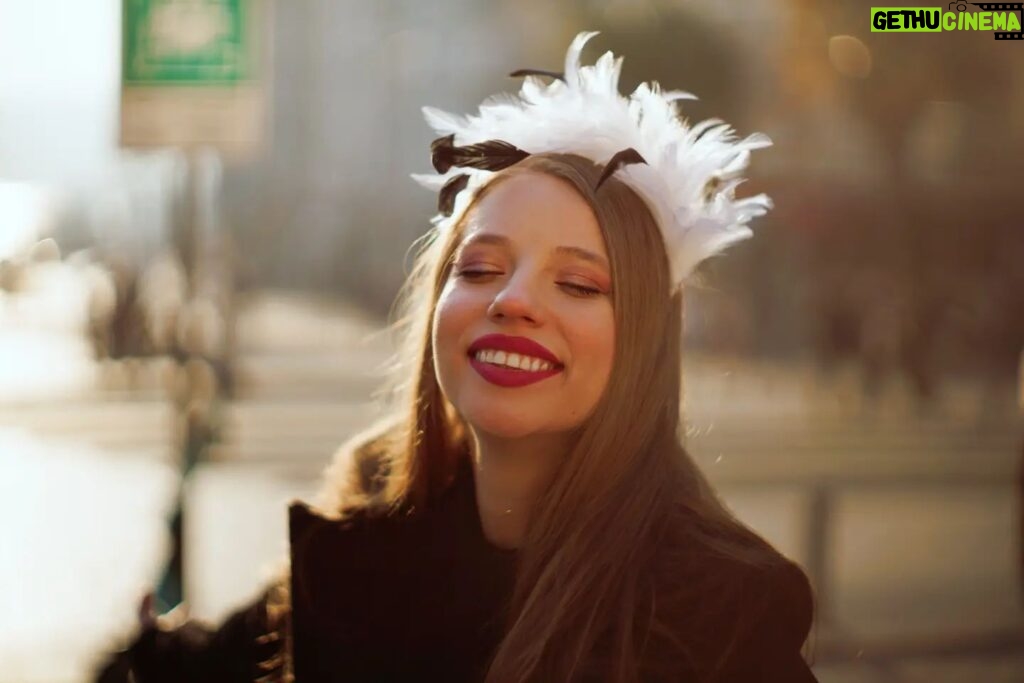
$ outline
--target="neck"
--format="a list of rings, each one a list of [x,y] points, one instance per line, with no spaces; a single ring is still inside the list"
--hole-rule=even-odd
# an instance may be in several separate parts
[[[473,432],[474,445],[473,462],[477,503],[483,532],[490,542],[502,548],[518,548],[522,543],[535,502],[550,480],[560,462],[569,453],[567,440],[564,434],[544,434],[515,439],[507,439]]]

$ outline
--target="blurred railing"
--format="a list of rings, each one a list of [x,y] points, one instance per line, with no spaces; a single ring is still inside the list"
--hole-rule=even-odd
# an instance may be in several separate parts
[[[877,674],[897,680],[895,665],[910,659],[1006,656],[1024,654],[1024,611],[1019,611],[1014,623],[1003,624],[932,627],[925,633],[867,635],[850,631],[836,616],[834,576],[838,498],[866,492],[912,498],[916,493],[952,498],[965,492],[994,499],[1012,490],[1017,510],[1023,510],[1020,425],[1013,422],[976,428],[949,420],[927,423],[902,418],[898,420],[872,421],[846,420],[845,428],[831,433],[827,425],[819,425],[800,438],[778,423],[772,431],[756,420],[745,428],[717,425],[713,432],[690,441],[693,451],[730,454],[704,464],[717,487],[724,490],[777,488],[798,491],[805,514],[801,535],[802,563],[816,591],[815,661],[824,664],[856,664],[872,668]],[[1017,566],[1017,586],[1024,586],[1024,561]],[[1006,598],[1019,607],[1021,595],[1010,595]],[[948,560],[944,557],[934,557],[936,565]],[[885,432],[901,425],[899,432]],[[1024,530],[1017,526],[1018,539]]]

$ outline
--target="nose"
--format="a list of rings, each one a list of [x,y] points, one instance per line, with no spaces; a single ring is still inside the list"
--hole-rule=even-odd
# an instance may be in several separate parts
[[[540,312],[539,303],[534,296],[528,279],[523,273],[509,278],[506,284],[493,299],[487,311],[488,317],[492,320],[520,319],[535,325],[540,319]]]

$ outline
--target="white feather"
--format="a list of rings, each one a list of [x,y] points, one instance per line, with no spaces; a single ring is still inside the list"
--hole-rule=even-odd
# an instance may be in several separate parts
[[[592,66],[581,66],[580,57],[585,44],[598,32],[580,32],[565,53],[564,81],[526,76],[518,95],[500,94],[485,99],[475,115],[459,116],[430,107],[422,108],[428,124],[440,135],[455,134],[456,145],[472,144],[490,140],[502,140],[533,154],[547,152],[572,152],[604,164],[618,151],[633,147],[648,163],[623,166],[615,175],[645,199],[661,229],[672,269],[673,287],[680,285],[701,261],[752,234],[746,222],[772,208],[771,200],[764,194],[736,200],[732,193],[744,181],[738,174],[747,167],[751,151],[772,145],[768,136],[757,132],[737,142],[735,131],[721,119],[711,118],[690,126],[678,114],[679,101],[698,99],[694,94],[679,90],[663,91],[657,83],[641,83],[628,98],[619,93],[618,85],[623,59],[607,51]],[[414,174],[413,178],[429,188],[439,190],[449,178],[459,173],[470,173],[470,183],[456,196],[453,216],[434,218],[435,225],[442,230],[454,224],[476,191],[494,174],[460,167],[442,175]],[[708,182],[717,182],[708,195]]]

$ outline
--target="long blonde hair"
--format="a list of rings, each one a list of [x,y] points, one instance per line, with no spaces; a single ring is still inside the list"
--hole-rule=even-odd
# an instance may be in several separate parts
[[[506,178],[523,173],[545,173],[568,182],[593,209],[602,231],[612,268],[615,335],[614,363],[608,385],[593,413],[577,431],[575,443],[538,502],[519,554],[519,565],[506,633],[491,662],[487,682],[566,681],[598,666],[604,681],[637,682],[658,648],[643,648],[656,641],[685,651],[673,623],[691,585],[677,585],[685,562],[697,548],[752,563],[776,562],[780,556],[728,512],[681,444],[681,291],[670,295],[668,261],[657,224],[641,198],[613,176],[594,192],[602,167],[574,154],[534,155],[499,173],[473,199],[477,202]],[[432,360],[431,327],[437,301],[449,275],[454,252],[464,231],[464,221],[442,236],[433,231],[421,240],[412,270],[397,300],[399,344],[389,396],[392,408],[384,419],[343,447],[326,475],[319,505],[329,514],[342,515],[356,509],[374,509],[383,514],[400,506],[424,509],[449,486],[460,459],[469,454],[467,428],[440,390]]]

